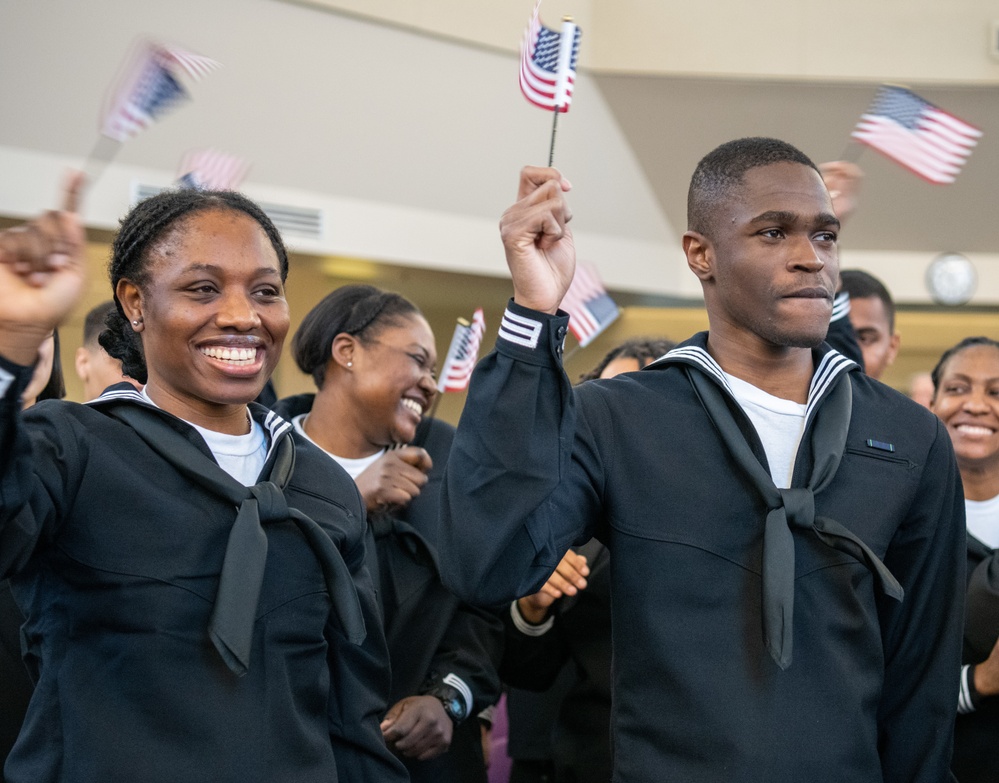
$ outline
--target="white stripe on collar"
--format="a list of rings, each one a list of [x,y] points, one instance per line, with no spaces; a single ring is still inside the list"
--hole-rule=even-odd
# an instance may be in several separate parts
[[[849,370],[855,363],[833,349],[823,356],[812,377],[809,390],[806,418],[810,416],[817,402],[840,374]]]
[[[89,405],[93,405],[112,400],[129,400],[149,407],[147,400],[137,390],[133,389],[107,390],[98,397],[82,404]]]
[[[706,350],[697,346],[681,346],[671,350],[655,363],[680,358],[687,359],[696,363],[712,376],[733,396],[733,392],[725,374],[721,367]]]
[[[821,359],[813,374],[810,384],[806,410],[806,421],[818,402],[837,377],[851,368],[855,363],[834,349],[830,349]],[[698,346],[681,346],[672,350],[649,366],[674,359],[684,359],[696,363],[717,380],[730,395],[734,395],[723,370],[717,362],[705,349]]]
[[[848,316],[851,310],[851,303],[849,294],[845,291],[842,291],[834,296],[833,308],[830,321],[835,321]]]
[[[16,377],[2,368],[0,368],[0,397],[4,396]]]
[[[117,390],[106,391],[97,398],[83,404],[94,405],[111,401],[128,401],[144,406],[162,410],[136,389],[121,389]],[[263,420],[262,424],[269,433],[269,445],[265,460],[269,459],[279,439],[293,428],[290,423],[272,410],[268,410]]]

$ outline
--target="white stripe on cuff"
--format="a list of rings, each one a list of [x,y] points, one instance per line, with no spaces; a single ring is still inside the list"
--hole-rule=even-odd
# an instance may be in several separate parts
[[[518,345],[533,349],[537,347],[543,325],[540,321],[515,314],[508,309],[504,313],[500,327],[498,337]]]
[[[529,623],[524,619],[519,609],[517,601],[516,600],[511,603],[511,607],[510,611],[512,620],[516,629],[520,632],[528,636],[535,637],[541,636],[548,632],[554,626],[554,617],[550,616],[542,623],[537,625]]]
[[[467,684],[459,677],[453,673],[449,673],[443,679],[443,683],[452,687],[459,691],[464,699],[466,704],[466,715],[471,715],[473,707],[473,698],[471,690]]]
[[[958,714],[965,714],[976,711],[972,701],[969,683],[969,679],[971,666],[966,664],[962,666],[960,680],[958,704]]]

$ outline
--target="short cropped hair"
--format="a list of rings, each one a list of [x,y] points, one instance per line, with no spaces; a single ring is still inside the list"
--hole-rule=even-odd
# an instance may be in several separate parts
[[[876,297],[882,301],[889,325],[889,333],[894,335],[895,325],[895,304],[886,286],[877,278],[865,271],[857,269],[841,270],[841,288],[848,293],[851,299],[871,298]]]
[[[718,206],[729,198],[735,188],[741,184],[746,170],[781,162],[790,162],[805,165],[818,172],[817,166],[803,153],[792,145],[777,139],[762,137],[748,137],[725,143],[703,157],[692,175],[688,193],[688,229],[709,236],[714,214]]]
[[[106,320],[108,315],[113,312],[116,312],[116,306],[114,300],[108,300],[92,308],[85,316],[83,331],[83,344],[90,348],[95,348],[99,347],[98,339],[100,334],[107,327]]]

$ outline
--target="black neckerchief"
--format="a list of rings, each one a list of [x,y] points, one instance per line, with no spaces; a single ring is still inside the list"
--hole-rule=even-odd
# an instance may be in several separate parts
[[[816,369],[811,382],[806,413],[805,432],[809,434],[812,454],[812,468],[805,487],[777,488],[768,471],[753,452],[733,412],[745,416],[732,394],[722,369],[705,349],[706,334],[702,333],[667,354],[650,367],[658,368],[681,363],[694,391],[728,450],[763,498],[768,508],[764,530],[762,562],[762,622],[765,645],[779,667],[785,671],[792,663],[795,564],[794,543],[791,526],[812,530],[824,544],[854,557],[867,566],[886,594],[901,601],[904,591],[889,570],[863,541],[836,520],[815,515],[814,496],[832,482],[843,454],[852,411],[852,386],[848,372],[857,366],[834,350],[816,354]]]
[[[253,410],[271,434],[271,443],[264,471],[266,478],[248,488],[232,477],[176,428],[177,418],[148,404],[139,393],[113,387],[92,404],[129,425],[150,448],[194,484],[237,505],[238,511],[229,536],[208,631],[211,640],[229,669],[241,677],[248,671],[254,624],[269,544],[262,525],[273,522],[292,521],[309,544],[322,569],[335,615],[345,636],[354,644],[360,644],[365,638],[365,629],[359,601],[349,569],[330,537],[316,522],[300,511],[288,506],[283,491],[294,472],[295,448],[290,425],[275,414],[262,408]]]

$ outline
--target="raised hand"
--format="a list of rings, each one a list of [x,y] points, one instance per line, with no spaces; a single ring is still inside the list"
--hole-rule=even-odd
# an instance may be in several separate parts
[[[859,191],[864,174],[861,168],[857,164],[846,161],[834,161],[825,163],[819,165],[819,169],[832,201],[834,212],[841,222],[845,222],[856,209]]]
[[[999,695],[999,640],[997,640],[988,658],[975,667],[974,676],[975,689],[983,696],[992,696]]]
[[[35,362],[39,345],[70,312],[82,294],[85,276],[85,234],[77,212],[83,181],[82,174],[76,173],[67,182],[61,210],[47,212],[29,223],[0,232],[0,355],[18,364],[30,365]]]
[[[590,574],[586,558],[570,549],[563,557],[556,569],[538,593],[518,599],[518,607],[522,616],[530,623],[539,624],[544,621],[550,608],[555,601],[566,595],[574,595],[587,587],[586,577]]]
[[[565,196],[572,186],[555,168],[524,167],[521,172],[517,202],[503,213],[500,223],[501,235],[513,281],[515,301],[523,306],[543,312],[555,313],[572,279],[575,268],[575,252],[571,229],[567,226],[572,217]]]
[[[453,723],[446,713],[439,699],[433,696],[422,695],[406,697],[391,707],[381,725],[383,736],[389,748],[403,756],[423,761],[431,759],[449,750],[453,734]]]
[[[432,459],[425,449],[414,446],[407,446],[388,451],[358,476],[356,482],[369,512],[383,510],[392,506],[404,507],[419,493],[427,481],[427,474],[432,467]]]

